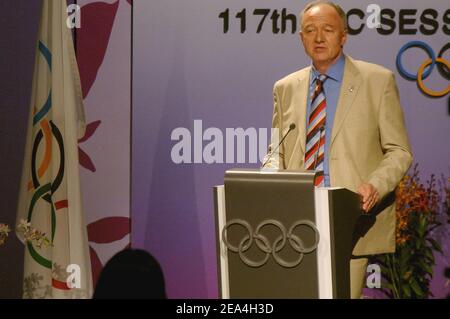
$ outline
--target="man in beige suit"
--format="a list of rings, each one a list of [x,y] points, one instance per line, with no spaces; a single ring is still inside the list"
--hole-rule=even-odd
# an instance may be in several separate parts
[[[292,123],[298,127],[288,134],[279,148],[278,156],[269,156],[276,147],[275,142],[270,146],[266,166],[284,169],[315,169],[318,176],[323,176],[318,186],[334,186],[343,187],[360,194],[363,212],[369,215],[370,225],[360,225],[361,229],[366,228],[356,244],[350,264],[352,298],[361,298],[364,281],[368,255],[395,252],[395,208],[393,198],[393,191],[412,163],[412,157],[404,122],[403,114],[393,73],[381,66],[353,59],[342,52],[347,38],[347,23],[345,13],[338,5],[327,1],[317,1],[307,5],[302,12],[300,37],[307,54],[312,60],[312,65],[289,75],[276,82],[274,89],[274,102],[273,127],[279,129],[278,141],[285,135]],[[323,118],[318,121],[318,105],[326,106],[321,109]],[[310,134],[317,134],[314,147]]]

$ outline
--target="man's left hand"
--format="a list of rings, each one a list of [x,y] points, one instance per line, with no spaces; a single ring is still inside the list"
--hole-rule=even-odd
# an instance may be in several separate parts
[[[363,211],[367,213],[368,212],[374,207],[379,200],[380,198],[378,190],[371,184],[369,183],[363,183],[358,187],[357,192],[361,195],[362,199],[362,207]]]

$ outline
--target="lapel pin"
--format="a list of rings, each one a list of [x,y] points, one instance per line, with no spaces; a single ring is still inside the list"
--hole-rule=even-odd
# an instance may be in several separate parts
[[[352,86],[350,86],[349,89],[350,92],[353,92],[354,91],[354,87]]]

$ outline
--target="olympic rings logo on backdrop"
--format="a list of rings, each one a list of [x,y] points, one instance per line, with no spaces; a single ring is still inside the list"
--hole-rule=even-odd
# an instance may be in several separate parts
[[[434,50],[426,43],[421,41],[410,41],[401,47],[396,59],[396,64],[399,71],[402,76],[411,81],[417,81],[420,90],[426,94],[433,97],[440,97],[444,96],[450,92],[450,84],[441,91],[437,91],[430,89],[424,84],[423,80],[427,78],[432,72],[435,65],[442,77],[450,81],[450,62],[443,57],[443,55],[450,47],[450,42],[444,45],[436,57]],[[402,59],[404,52],[413,47],[423,49],[428,54],[429,58],[427,59],[420,65],[416,74],[414,74],[409,71],[403,66]]]
[[[287,268],[294,268],[300,264],[305,254],[309,254],[317,249],[320,239],[319,232],[316,227],[311,221],[305,220],[300,220],[294,223],[287,232],[284,225],[280,222],[276,220],[270,219],[262,221],[257,227],[255,232],[249,223],[241,219],[232,219],[224,227],[222,231],[222,239],[226,247],[231,251],[239,254],[240,260],[247,265],[255,268],[263,266],[268,260],[271,255],[280,266]],[[301,239],[293,233],[296,228],[301,226],[305,226],[313,230],[315,237],[315,241],[310,247],[306,247]],[[240,241],[238,246],[234,246],[228,241],[227,230],[234,225],[239,225],[245,228],[247,233]],[[272,244],[267,237],[261,234],[262,228],[270,225],[275,226],[281,233]],[[257,247],[265,254],[262,260],[256,261],[250,260],[244,253],[249,250],[255,241]],[[294,251],[298,253],[297,259],[293,261],[286,261],[279,256],[279,252],[286,246],[287,242]]]

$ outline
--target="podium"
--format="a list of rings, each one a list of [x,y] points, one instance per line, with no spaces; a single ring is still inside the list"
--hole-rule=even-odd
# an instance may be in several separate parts
[[[360,206],[360,199],[357,194],[343,188],[315,188],[313,184],[314,172],[264,170],[234,169],[225,173],[224,185],[214,187],[217,257],[220,298],[327,298],[350,298],[350,260],[353,248],[356,241],[355,228],[358,218],[362,217]]]

